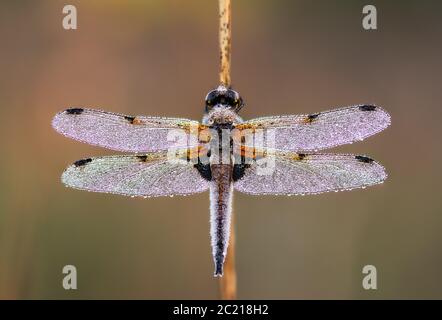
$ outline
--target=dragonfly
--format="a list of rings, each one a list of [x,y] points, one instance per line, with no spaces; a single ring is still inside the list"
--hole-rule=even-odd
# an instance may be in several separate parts
[[[234,190],[250,195],[303,195],[362,188],[382,183],[387,177],[386,171],[380,163],[365,155],[321,153],[317,151],[362,140],[383,130],[391,124],[390,115],[380,106],[362,104],[312,114],[267,116],[244,121],[238,114],[245,104],[240,95],[230,87],[220,86],[208,93],[205,99],[205,111],[201,122],[179,118],[132,116],[85,108],[70,108],[55,115],[52,124],[55,130],[67,137],[93,145],[132,154],[95,157],[78,160],[64,170],[61,180],[66,186],[82,190],[131,196],[150,197],[186,195],[210,191],[210,233],[215,276],[222,276],[229,240],[232,211],[232,198]],[[272,159],[270,169],[263,173],[263,161]],[[170,133],[176,131],[181,132],[181,139],[170,139]],[[169,156],[175,154],[174,160]]]

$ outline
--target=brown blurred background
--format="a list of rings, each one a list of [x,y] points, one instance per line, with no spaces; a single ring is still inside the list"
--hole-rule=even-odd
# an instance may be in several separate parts
[[[66,165],[84,157],[115,153],[64,138],[51,128],[50,121],[55,113],[70,106],[88,106],[123,113],[201,119],[205,93],[218,84],[217,1],[194,0],[190,1],[162,0],[98,1],[21,0],[0,2],[0,224],[0,298],[67,298],[131,298],[214,299],[218,297],[218,283],[212,276],[213,270],[209,239],[208,193],[182,198],[133,199],[119,196],[81,192],[63,187],[59,177]],[[336,149],[337,151],[367,154],[382,162],[389,172],[389,179],[383,185],[361,190],[307,197],[254,197],[236,194],[234,202],[237,238],[238,297],[243,299],[352,298],[360,299],[407,298],[442,298],[442,271],[441,124],[442,108],[441,71],[442,1],[295,1],[233,0],[233,85],[242,94],[247,104],[242,113],[245,118],[276,114],[310,113],[358,103],[375,103],[384,107],[392,114],[392,126],[384,132],[361,143]],[[378,11],[378,31],[363,31],[361,24],[364,4],[376,4]],[[74,264],[78,271],[78,291],[65,291],[61,286],[63,265]],[[62,7],[73,3],[78,9],[78,31],[65,31],[62,27]],[[368,264],[376,265],[378,273],[378,291],[362,290],[362,267]]]

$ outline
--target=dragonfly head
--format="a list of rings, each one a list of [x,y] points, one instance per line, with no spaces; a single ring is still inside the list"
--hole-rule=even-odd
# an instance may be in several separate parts
[[[219,86],[219,87],[213,90],[208,93],[205,99],[205,107],[206,113],[211,111],[215,107],[223,107],[228,108],[232,110],[237,114],[244,105],[243,101],[238,92],[235,91],[222,85]]]

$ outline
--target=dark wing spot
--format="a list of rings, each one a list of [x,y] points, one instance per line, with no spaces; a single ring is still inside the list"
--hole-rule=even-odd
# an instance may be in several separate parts
[[[304,160],[306,158],[306,154],[300,153],[298,153],[296,159],[297,160]]]
[[[233,168],[232,177],[233,181],[235,182],[241,179],[244,175],[246,171],[246,169],[250,167],[250,165],[248,164],[234,164]]]
[[[372,111],[376,110],[377,107],[372,105],[360,105],[359,108],[361,111]]]
[[[66,112],[67,114],[76,115],[82,114],[84,111],[84,109],[82,108],[69,108],[71,109],[67,109]]]
[[[134,123],[135,117],[131,116],[124,116],[125,120],[126,120],[132,124]]]
[[[203,164],[200,162],[194,165],[194,166],[205,180],[210,181],[212,180],[212,175],[211,171],[210,164]]]
[[[80,167],[84,166],[88,163],[92,162],[92,159],[90,158],[86,158],[88,159],[77,160],[79,161],[74,162],[74,166],[76,167]]]
[[[355,159],[361,162],[366,163],[372,163],[374,160],[368,157],[362,156],[357,155],[356,157],[355,155]]]
[[[147,162],[147,155],[140,155],[136,156],[137,158],[140,162]]]
[[[310,123],[317,119],[320,114],[321,113],[317,113],[315,114],[311,114],[307,116],[306,122]]]

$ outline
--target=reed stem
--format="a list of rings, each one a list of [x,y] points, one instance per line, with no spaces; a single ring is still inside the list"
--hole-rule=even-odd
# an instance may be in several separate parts
[[[231,83],[230,71],[231,67],[231,0],[219,0],[219,34],[220,56],[220,83],[227,87],[230,87]]]

